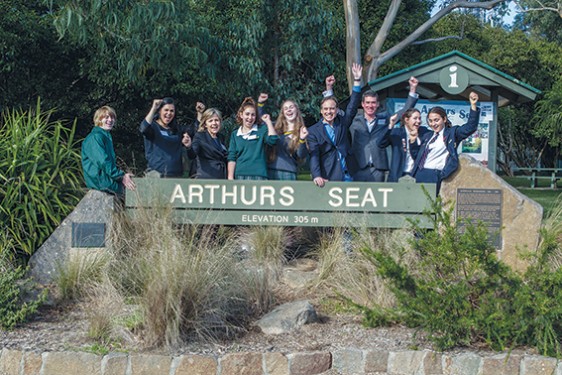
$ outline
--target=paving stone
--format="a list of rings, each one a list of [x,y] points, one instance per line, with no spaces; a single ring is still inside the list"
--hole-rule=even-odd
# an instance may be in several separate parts
[[[398,352],[390,352],[388,360],[388,375],[407,375],[416,374],[422,369],[423,365],[423,361],[426,353],[419,351],[402,351]]]
[[[23,355],[22,351],[9,349],[4,348],[1,352],[0,357],[0,375],[20,375],[20,368]]]
[[[363,358],[363,353],[361,350],[353,349],[348,349],[344,350],[339,350],[332,353],[332,368],[336,369],[336,370],[346,374],[357,374],[365,372],[365,364]]]
[[[521,368],[520,375],[537,375],[554,374],[557,366],[557,360],[553,358],[540,356],[524,356],[521,362]]]
[[[289,370],[291,375],[309,375],[320,374],[330,369],[332,362],[332,357],[330,352],[311,352],[309,353],[298,353],[290,354],[287,356],[289,360]]]
[[[41,375],[75,375],[80,374],[97,375],[101,375],[101,357],[91,353],[75,352],[47,352],[42,354],[43,364],[42,366]]]
[[[388,368],[388,361],[389,353],[386,351],[366,351],[364,355],[365,357],[365,366],[364,371],[367,373],[371,373],[382,372],[386,373]]]
[[[129,362],[129,358],[127,354],[121,353],[111,353],[103,357],[101,366],[102,370],[102,375],[126,375],[127,370]]]
[[[476,354],[470,353],[465,353],[457,355],[451,356],[444,355],[445,358],[443,372],[444,375],[479,375],[480,368],[482,363],[482,358]]]
[[[151,355],[139,354],[137,355],[133,355],[130,357],[131,365],[131,375],[168,375],[170,371],[170,367],[173,359],[169,356],[159,355]]]
[[[423,375],[442,375],[443,373],[442,358],[442,354],[437,352],[430,351],[426,351],[423,361]]]
[[[210,356],[194,355],[188,354],[190,355],[183,355],[178,358],[178,364],[175,371],[174,375],[212,375],[217,374],[218,364],[216,358]]]
[[[274,353],[265,353],[263,356],[264,361],[265,375],[289,375],[289,371],[288,358],[280,352],[276,352]]]
[[[261,353],[234,353],[232,354],[227,354],[219,360],[221,370],[220,371],[220,375],[263,375],[263,362]]]
[[[482,370],[480,375],[515,375],[519,374],[520,370],[521,360],[521,355],[516,355],[500,354],[495,356],[487,357],[483,358]]]
[[[37,352],[25,352],[23,356],[24,363],[23,368],[23,375],[40,375],[40,372],[42,364],[42,357],[41,353]]]

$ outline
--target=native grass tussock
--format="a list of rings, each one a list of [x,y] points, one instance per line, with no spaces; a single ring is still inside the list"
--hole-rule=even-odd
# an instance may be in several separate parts
[[[318,276],[316,281],[315,288],[329,295],[334,294],[342,296],[349,302],[363,306],[389,308],[395,306],[395,299],[393,295],[388,289],[384,280],[377,273],[376,266],[362,254],[361,249],[366,247],[379,249],[395,259],[408,263],[417,261],[407,250],[407,241],[412,235],[410,231],[402,230],[373,229],[361,227],[351,229],[342,227],[326,229],[321,232],[313,255],[318,261]]]
[[[100,264],[96,258],[86,257],[79,261],[71,261],[61,273],[59,288],[65,288],[64,297],[89,299],[90,337],[102,342],[132,342],[134,337],[145,346],[177,346],[194,338],[212,341],[221,338],[233,337],[244,331],[251,321],[268,311],[275,302],[274,292],[279,280],[280,268],[283,263],[284,235],[282,228],[255,228],[248,230],[218,226],[173,225],[171,221],[169,209],[139,211],[133,221],[124,216],[114,220],[111,236],[111,246],[101,269],[96,266]],[[85,269],[94,269],[98,272],[86,273]],[[88,274],[89,280],[79,276]]]

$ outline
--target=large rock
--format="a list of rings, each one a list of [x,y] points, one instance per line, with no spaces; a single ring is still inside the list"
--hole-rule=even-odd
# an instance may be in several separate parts
[[[297,302],[287,303],[279,306],[256,322],[256,325],[266,334],[279,334],[288,332],[302,326],[302,325],[318,321],[316,312],[313,306],[307,301],[295,301]]]
[[[539,230],[541,225],[543,210],[539,204],[522,194],[494,173],[481,165],[481,163],[469,156],[461,154],[459,169],[451,178],[443,182],[440,194],[445,201],[452,201],[456,202],[458,189],[500,189],[502,194],[501,205],[501,223],[503,228],[501,232],[501,245],[497,253],[499,258],[515,270],[524,271],[528,265],[528,261],[523,259],[519,255],[520,250],[536,252],[539,240]]]
[[[97,229],[104,225],[105,227],[105,244],[107,247],[109,230],[111,223],[112,216],[115,206],[114,196],[109,194],[94,190],[90,190],[74,209],[63,221],[51,235],[35,253],[30,259],[30,273],[34,280],[41,284],[49,284],[53,282],[56,276],[57,269],[65,264],[72,254],[80,255],[99,252],[100,247],[79,247],[73,248],[73,225],[77,225],[90,224],[97,225]]]

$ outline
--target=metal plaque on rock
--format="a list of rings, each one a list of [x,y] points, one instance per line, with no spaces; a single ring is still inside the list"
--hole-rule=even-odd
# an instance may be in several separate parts
[[[457,190],[456,213],[458,219],[471,219],[475,223],[482,221],[488,230],[490,243],[497,249],[501,248],[502,239],[501,235],[502,221],[502,189],[477,189],[459,188]],[[461,229],[464,224],[461,220]]]
[[[105,223],[72,223],[72,247],[81,248],[88,248],[92,247],[96,248],[105,247]]]

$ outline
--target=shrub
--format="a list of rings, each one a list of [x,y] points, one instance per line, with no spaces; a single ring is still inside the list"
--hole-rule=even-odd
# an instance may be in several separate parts
[[[26,287],[30,285],[31,281],[25,277],[26,270],[20,266],[15,268],[10,265],[7,261],[0,260],[0,327],[3,329],[11,329],[17,324],[24,322],[31,315],[35,313],[40,305],[46,299],[46,290],[41,293],[36,299],[26,302],[22,301],[22,294]]]
[[[487,241],[488,233],[482,224],[466,223],[460,231],[458,222],[452,220],[452,208],[445,209],[439,197],[432,205],[434,215],[426,213],[433,223],[433,230],[425,232],[414,224],[413,229],[417,235],[411,242],[411,247],[418,261],[407,265],[378,249],[365,247],[362,252],[377,266],[377,272],[387,280],[397,300],[397,306],[391,312],[377,307],[364,309],[366,323],[370,325],[397,319],[410,326],[421,327],[440,350],[458,346],[484,342],[493,349],[499,350],[520,345],[533,345],[542,355],[561,356],[560,339],[562,335],[562,305],[562,268],[552,266],[552,260],[560,257],[560,227],[542,228],[542,244],[532,258],[532,264],[523,277],[515,273],[497,259],[494,248]]]
[[[79,199],[81,180],[80,157],[75,147],[74,132],[75,124],[68,128],[60,122],[51,122],[52,111],[42,112],[38,101],[36,108],[27,111],[15,110],[4,110],[0,124],[0,214],[1,232],[5,233],[0,239],[0,246],[2,254],[12,259],[19,256],[27,257],[31,255],[72,209]]]

